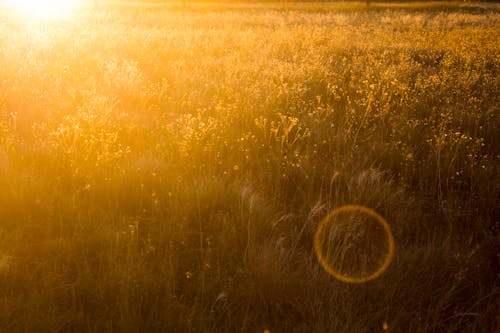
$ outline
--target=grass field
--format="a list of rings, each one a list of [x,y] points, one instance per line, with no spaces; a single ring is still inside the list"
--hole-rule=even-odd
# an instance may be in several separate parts
[[[70,20],[34,21],[18,18],[6,9],[0,9],[0,332],[426,332],[498,332],[500,177],[499,120],[500,18],[499,6],[449,3],[401,5],[323,4],[189,4],[185,6],[105,6],[84,8]],[[361,284],[350,284],[335,280],[319,264],[313,248],[313,238],[320,221],[332,210],[349,203],[370,207],[387,220],[395,239],[394,260],[380,278]],[[373,270],[373,255],[384,256],[384,234],[351,221],[331,227],[332,237],[342,244],[328,258],[346,274],[354,275]]]

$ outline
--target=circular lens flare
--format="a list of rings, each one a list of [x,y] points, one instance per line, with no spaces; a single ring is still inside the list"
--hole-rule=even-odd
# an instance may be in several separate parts
[[[389,225],[385,219],[374,211],[366,207],[358,205],[346,205],[338,208],[329,213],[319,224],[314,237],[314,249],[320,265],[331,275],[342,282],[351,283],[364,283],[378,278],[389,266],[394,256],[394,239]],[[376,260],[370,257],[375,254]]]

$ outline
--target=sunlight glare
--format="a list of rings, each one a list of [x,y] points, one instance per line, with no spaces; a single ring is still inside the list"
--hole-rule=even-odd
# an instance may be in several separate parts
[[[44,20],[69,18],[76,10],[79,5],[80,0],[10,0],[10,5],[23,16],[34,19],[42,19]]]

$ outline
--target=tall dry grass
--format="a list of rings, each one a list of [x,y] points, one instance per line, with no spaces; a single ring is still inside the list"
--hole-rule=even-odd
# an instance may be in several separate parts
[[[104,332],[263,331],[368,332],[388,330],[394,332],[493,332],[498,326],[498,186],[499,14],[494,7],[418,10],[355,7],[332,11],[328,5],[288,6],[189,8],[179,12],[165,7],[86,10],[71,22],[23,23],[2,12],[0,29],[0,329],[8,332]],[[348,285],[335,281],[320,268],[311,246],[318,222],[334,208],[351,203],[369,206],[389,220],[396,240],[395,261],[379,279],[362,285]],[[359,269],[344,262],[346,271]]]

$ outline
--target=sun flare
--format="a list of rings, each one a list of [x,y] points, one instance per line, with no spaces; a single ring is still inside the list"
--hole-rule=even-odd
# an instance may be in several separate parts
[[[80,0],[11,0],[10,5],[21,15],[29,18],[38,19],[60,19],[69,18],[75,11],[79,5]]]

